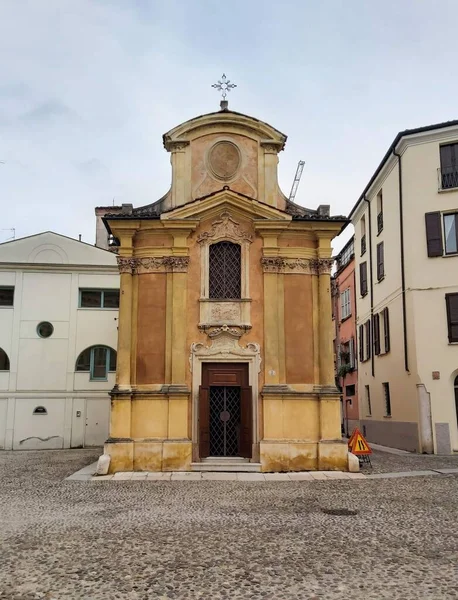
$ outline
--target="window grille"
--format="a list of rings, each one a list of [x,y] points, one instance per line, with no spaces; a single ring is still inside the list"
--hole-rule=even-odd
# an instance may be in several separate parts
[[[214,299],[241,299],[241,246],[227,241],[223,241],[211,245],[209,249],[209,298]]]

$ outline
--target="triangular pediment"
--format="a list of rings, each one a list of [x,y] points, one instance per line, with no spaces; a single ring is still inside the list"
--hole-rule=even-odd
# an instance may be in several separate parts
[[[224,189],[220,191],[202,198],[199,198],[185,205],[168,211],[161,214],[161,221],[189,219],[195,219],[199,220],[219,214],[223,210],[231,210],[231,212],[256,220],[264,220],[288,222],[292,220],[292,216],[285,212],[249,197],[229,189]]]

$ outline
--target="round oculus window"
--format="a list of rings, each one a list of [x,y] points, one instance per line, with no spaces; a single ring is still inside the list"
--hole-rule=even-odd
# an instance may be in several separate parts
[[[239,149],[234,143],[227,141],[220,141],[213,145],[208,154],[208,165],[212,174],[217,178],[223,180],[227,180],[231,179],[236,175],[241,163],[241,154]]]
[[[46,338],[50,337],[53,333],[54,329],[53,325],[49,322],[41,322],[37,327],[37,332],[40,338]]]

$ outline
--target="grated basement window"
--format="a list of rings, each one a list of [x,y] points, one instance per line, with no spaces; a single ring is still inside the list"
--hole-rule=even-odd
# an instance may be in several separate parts
[[[209,298],[214,299],[241,299],[241,246],[234,243],[223,241],[211,245],[209,249]]]

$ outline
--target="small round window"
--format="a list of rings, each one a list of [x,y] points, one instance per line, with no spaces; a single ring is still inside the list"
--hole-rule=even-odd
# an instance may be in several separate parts
[[[53,325],[49,322],[41,322],[37,327],[37,331],[38,335],[42,338],[46,338],[50,337],[53,333],[54,329]]]

